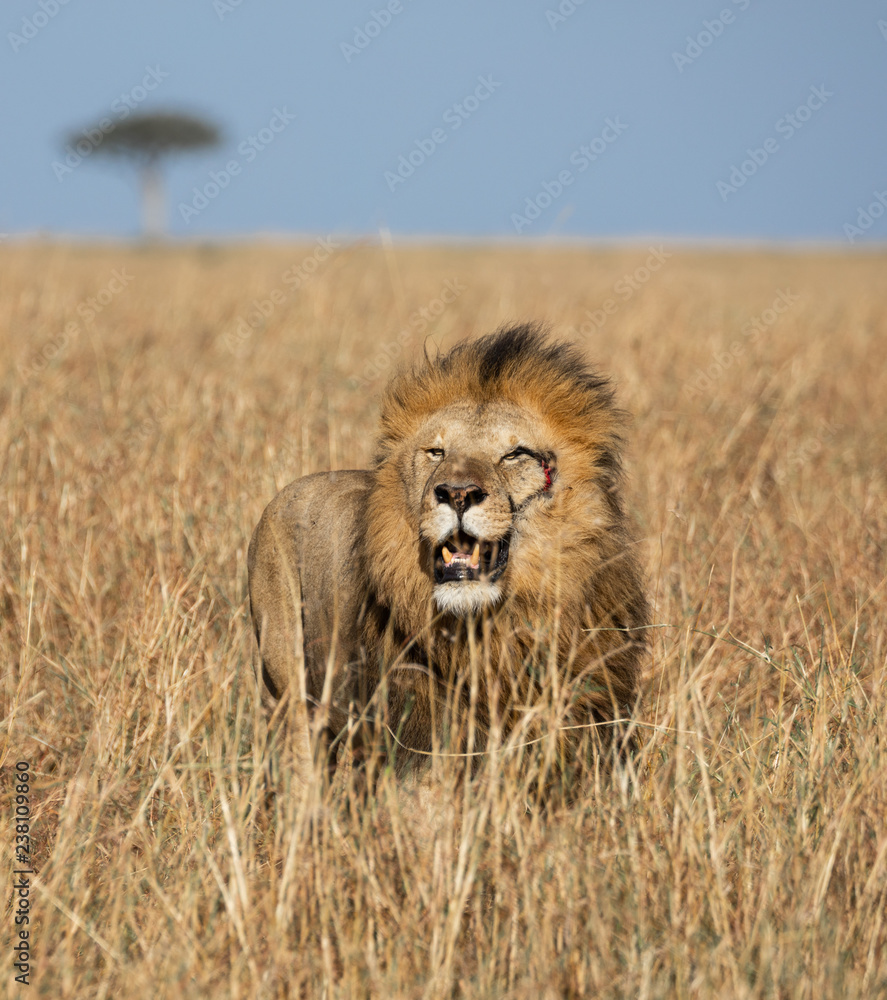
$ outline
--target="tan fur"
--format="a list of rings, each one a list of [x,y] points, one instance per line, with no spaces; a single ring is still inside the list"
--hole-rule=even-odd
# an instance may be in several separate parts
[[[591,372],[573,348],[550,343],[536,327],[517,327],[468,343],[393,378],[383,398],[375,468],[370,472],[340,472],[307,477],[285,488],[266,510],[252,540],[249,555],[250,597],[266,687],[274,698],[296,684],[296,704],[322,714],[331,736],[351,727],[356,746],[397,732],[399,766],[410,759],[401,746],[429,752],[448,731],[451,749],[466,748],[470,715],[472,750],[484,746],[491,732],[541,735],[553,724],[560,729],[559,755],[568,761],[582,731],[567,728],[623,718],[636,706],[647,606],[623,511],[620,448],[621,418],[605,380]],[[467,538],[484,545],[490,561],[508,541],[507,562],[498,579],[435,582],[435,565],[444,573],[441,551],[448,537]],[[297,737],[308,768],[308,715],[296,713]]]

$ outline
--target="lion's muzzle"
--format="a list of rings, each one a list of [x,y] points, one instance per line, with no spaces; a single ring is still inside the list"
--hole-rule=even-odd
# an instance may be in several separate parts
[[[507,565],[509,542],[508,537],[493,540],[479,537],[466,528],[466,514],[470,511],[469,521],[477,520],[478,515],[483,515],[483,505],[489,493],[478,481],[481,477],[452,476],[448,481],[434,485],[433,494],[439,508],[449,508],[455,521],[454,529],[434,548],[434,578],[436,584],[467,581],[494,582],[502,573]]]

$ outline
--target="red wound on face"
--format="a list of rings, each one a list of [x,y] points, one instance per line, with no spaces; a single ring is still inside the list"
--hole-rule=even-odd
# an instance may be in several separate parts
[[[548,491],[552,484],[552,477],[550,467],[544,460],[541,464],[545,477],[545,482],[544,491]]]

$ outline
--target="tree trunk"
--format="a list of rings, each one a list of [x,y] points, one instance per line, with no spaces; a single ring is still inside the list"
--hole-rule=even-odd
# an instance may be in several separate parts
[[[142,210],[143,234],[147,240],[158,240],[165,238],[167,225],[167,212],[166,197],[161,170],[158,161],[151,159],[143,166],[141,175],[142,191]]]

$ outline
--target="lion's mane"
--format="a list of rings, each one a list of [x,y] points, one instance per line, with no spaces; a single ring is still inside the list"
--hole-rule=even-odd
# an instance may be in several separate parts
[[[540,715],[532,710],[541,697],[560,704],[564,733],[588,723],[607,724],[628,714],[636,705],[648,610],[623,501],[622,441],[623,415],[615,406],[609,381],[594,371],[573,346],[550,342],[539,327],[524,324],[466,343],[394,376],[384,396],[360,561],[370,597],[362,635],[367,657],[383,671],[402,662],[423,667],[444,690],[471,671],[471,657],[478,657],[487,667],[474,669],[479,679],[475,705],[481,723],[489,726],[494,715],[509,728],[529,719],[527,732],[538,732]],[[406,451],[423,420],[456,400],[468,400],[480,407],[489,402],[509,401],[546,427],[557,447],[557,482],[551,501],[520,524],[519,542],[510,561],[504,601],[469,621],[434,609],[431,580],[415,557],[418,512],[405,506]],[[431,722],[421,708],[411,727],[415,739],[426,739]]]

